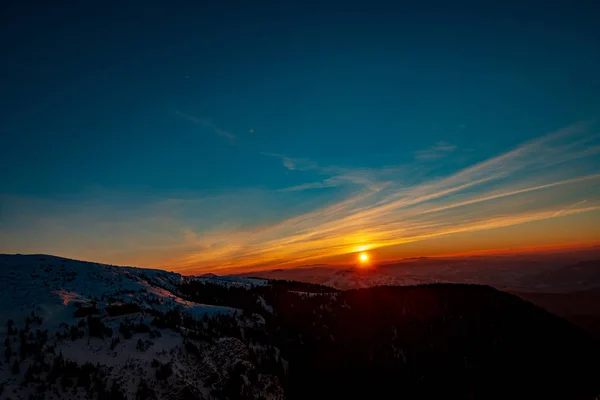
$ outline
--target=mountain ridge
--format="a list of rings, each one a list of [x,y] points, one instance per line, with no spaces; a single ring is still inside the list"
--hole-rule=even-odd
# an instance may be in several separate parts
[[[521,394],[559,398],[587,399],[600,393],[597,369],[584,367],[599,356],[598,342],[577,327],[513,295],[482,285],[432,284],[416,286],[381,286],[343,291],[308,283],[224,276],[188,277],[160,270],[113,266],[41,255],[27,256],[0,256],[0,336],[5,339],[4,358],[0,367],[0,398],[177,399],[284,399],[378,396],[397,390],[405,398],[504,398],[519,388]]]

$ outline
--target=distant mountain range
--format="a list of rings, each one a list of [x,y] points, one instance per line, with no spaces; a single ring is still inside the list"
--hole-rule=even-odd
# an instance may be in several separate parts
[[[600,394],[600,342],[576,326],[512,294],[487,286],[467,284],[430,284],[415,286],[381,286],[342,291],[325,285],[271,279],[215,276],[188,277],[160,270],[110,266],[43,255],[22,256],[0,255],[0,336],[5,341],[0,367],[0,399],[235,399],[378,398],[399,397],[407,399],[440,398],[487,399],[523,398],[592,399]],[[375,275],[362,282],[353,271],[318,268],[306,269],[303,273],[354,284],[379,282]],[[433,271],[443,271],[442,262],[429,262]],[[593,263],[570,268],[587,270]]]
[[[524,292],[557,293],[565,293],[600,288],[600,248],[594,247],[576,251],[565,251],[553,253],[492,256],[412,258],[393,263],[376,264],[367,269],[354,266],[343,267],[322,265],[296,268],[246,272],[232,275],[240,277],[258,277],[270,279],[292,280],[325,285],[344,290],[371,287],[379,285],[412,285],[428,283],[470,283],[488,285],[504,290]]]

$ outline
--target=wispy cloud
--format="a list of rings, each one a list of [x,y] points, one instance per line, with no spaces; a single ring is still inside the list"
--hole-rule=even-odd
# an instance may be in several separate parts
[[[321,165],[310,160],[274,154],[264,154],[281,159],[283,166],[291,171],[310,171],[316,174],[315,181],[277,191],[242,192],[218,199],[195,198],[164,201],[129,210],[109,210],[90,212],[90,207],[73,208],[71,204],[40,205],[34,206],[21,200],[4,201],[4,214],[12,218],[0,227],[0,251],[36,249],[76,248],[98,255],[90,258],[111,261],[122,258],[126,263],[148,265],[192,273],[208,270],[284,266],[318,261],[324,257],[341,256],[363,248],[374,249],[433,240],[545,221],[560,217],[561,224],[568,224],[577,214],[590,213],[589,225],[600,224],[600,174],[597,168],[600,149],[597,136],[591,135],[586,124],[577,124],[530,141],[511,150],[443,176],[414,175],[421,166],[394,166],[378,169],[355,169]],[[297,190],[344,186],[344,190],[331,190],[321,203],[291,214],[274,212],[275,207],[297,197]],[[527,231],[542,243],[547,234],[547,227]],[[487,235],[471,235],[472,246]],[[510,243],[532,238],[515,236]]]
[[[317,170],[320,168],[316,162],[303,158],[296,158],[290,157],[280,154],[275,153],[261,152],[261,154],[265,156],[279,158],[282,162],[283,166],[287,169],[291,171],[304,171]]]
[[[560,210],[554,214],[553,213],[553,217],[557,217],[561,215],[563,215],[570,210],[571,210],[580,205],[587,203],[587,200],[583,200],[576,203],[575,203],[570,206]]]
[[[388,183],[379,179],[377,172],[375,170],[363,169],[348,169],[336,168],[335,172],[328,169],[321,170],[321,174],[326,174],[328,170],[333,175],[318,182],[311,182],[289,187],[286,187],[279,190],[284,192],[301,191],[306,190],[328,188],[350,185],[366,187],[374,191],[378,191],[385,187]]]
[[[387,185],[386,179],[390,179],[391,175],[400,171],[400,167],[374,168],[353,168],[338,166],[323,166],[312,160],[305,158],[295,158],[280,154],[262,152],[261,154],[266,156],[280,158],[284,167],[291,171],[311,171],[323,178],[315,182],[309,182],[294,186],[282,188],[280,191],[289,192],[336,187],[346,185],[355,185],[364,186],[374,190],[378,190]]]
[[[457,147],[456,146],[444,141],[439,141],[433,146],[427,149],[423,150],[415,151],[414,155],[416,159],[425,161],[430,160],[435,160],[440,159],[455,151]]]
[[[580,174],[588,168],[580,163],[587,157],[599,155],[600,149],[589,151],[584,125],[575,125],[524,144],[510,151],[456,172],[446,177],[426,181],[408,186],[400,185],[395,181],[379,191],[362,191],[332,206],[310,212],[276,224],[273,228],[254,232],[241,240],[242,248],[233,248],[220,261],[223,268],[250,264],[252,259],[261,265],[315,260],[325,255],[347,254],[362,245],[371,248],[403,244],[461,233],[493,229],[596,210],[600,210],[600,189],[590,197],[590,186],[599,189],[600,174]],[[209,261],[205,255],[194,254],[180,261],[180,268],[189,268]],[[587,201],[578,200],[570,206],[563,204],[586,190]],[[322,183],[306,185],[299,189],[322,187],[329,183],[326,178]],[[556,214],[556,207],[561,207],[561,211]]]
[[[554,182],[548,184],[535,186],[506,192],[501,192],[455,203],[436,208],[429,209],[420,213],[423,214],[448,210],[453,208],[466,206],[482,202],[494,200],[506,197],[513,196],[529,192],[550,188],[561,185],[565,185],[573,183],[576,183],[588,180],[595,180],[600,179],[600,174],[594,174],[581,177]],[[585,203],[585,200],[577,203],[573,206]],[[560,210],[556,215],[556,216],[560,214]]]
[[[227,139],[232,142],[236,139],[235,135],[229,132],[218,127],[213,123],[209,120],[205,118],[200,118],[177,110],[176,115],[201,127],[211,131],[216,134]]]
[[[280,190],[284,192],[302,191],[306,190],[317,189],[329,188],[338,186],[339,182],[332,178],[331,178],[321,182],[316,182],[306,183],[281,189]]]

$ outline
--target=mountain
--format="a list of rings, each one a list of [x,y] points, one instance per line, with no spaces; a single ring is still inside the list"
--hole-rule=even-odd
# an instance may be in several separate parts
[[[238,338],[221,334],[232,321],[249,326],[262,323],[249,317],[233,317],[242,311],[232,307],[188,301],[176,294],[180,287],[191,281],[218,288],[243,287],[266,284],[267,281],[216,277],[187,278],[177,274],[158,270],[120,267],[76,261],[52,256],[4,256],[0,257],[0,334],[4,343],[2,364],[0,368],[0,399],[128,398],[220,398],[223,392],[232,391],[230,373],[235,367],[240,375],[255,373],[255,383],[236,382],[239,393],[246,392],[266,398],[283,398],[283,393],[276,377],[256,373],[252,358],[261,348],[251,349]],[[201,339],[190,328],[200,326],[203,334]]]
[[[546,293],[550,292],[555,293],[564,293],[588,291],[594,289],[600,289],[600,258],[596,259],[580,261],[557,268],[553,268],[543,269],[536,273],[529,275],[523,285],[523,287],[535,287],[537,292]]]
[[[588,290],[565,293],[546,293],[514,292],[514,294],[574,323],[600,339],[600,289],[592,289]]]
[[[289,392],[295,398],[315,398],[314,387],[319,388],[318,398],[386,398],[392,392],[404,398],[589,398],[598,391],[598,368],[592,366],[599,355],[597,342],[570,324],[516,297],[489,287],[474,285],[436,284],[410,287],[378,287],[311,296],[300,300],[288,293],[277,296],[273,303],[280,325],[294,332],[292,341],[285,344],[291,351],[287,357],[290,361]]]
[[[591,399],[600,394],[599,342],[581,329],[521,298],[487,286],[458,284],[431,284],[415,286],[382,286],[342,291],[326,286],[291,281],[215,276],[187,277],[164,271],[89,263],[42,255],[24,256],[1,255],[0,260],[0,335],[4,340],[4,355],[0,369],[0,399],[239,399],[372,398],[552,398]]]
[[[341,290],[363,288],[382,285],[396,285],[405,286],[429,283],[469,283],[487,285],[503,290],[524,292],[561,293],[588,290],[600,287],[600,252],[595,248],[577,251],[553,253],[547,254],[525,254],[494,256],[453,257],[441,258],[414,258],[392,263],[376,263],[368,268],[325,266],[245,272],[233,276],[244,277],[252,276],[268,279],[294,280],[330,286]]]

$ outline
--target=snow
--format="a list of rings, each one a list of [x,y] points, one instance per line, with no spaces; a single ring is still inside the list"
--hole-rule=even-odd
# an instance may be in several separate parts
[[[238,339],[223,337],[214,342],[197,342],[201,358],[186,351],[186,330],[159,329],[151,325],[153,317],[151,311],[165,312],[176,309],[197,319],[219,315],[241,315],[241,309],[193,302],[178,296],[178,286],[188,281],[195,280],[214,285],[249,288],[268,284],[268,280],[211,276],[199,277],[184,277],[179,274],[158,270],[129,267],[120,267],[43,255],[0,255],[0,338],[8,335],[7,321],[12,319],[17,330],[30,324],[30,332],[49,330],[47,346],[55,349],[45,356],[49,362],[59,353],[66,359],[81,364],[91,361],[106,373],[109,381],[117,383],[128,399],[135,399],[140,381],[148,382],[160,398],[170,398],[189,389],[202,398],[212,398],[211,387],[202,383],[210,374],[218,376],[218,382],[228,379],[228,372],[234,362],[243,362],[252,370],[248,347]],[[35,391],[34,386],[23,385],[24,374],[33,361],[29,358],[20,361],[20,373],[12,374],[10,363],[0,363],[0,385],[4,391],[2,398],[8,394],[13,398],[28,398]],[[88,329],[84,318],[75,317],[75,312],[81,307],[96,307],[105,327],[112,330],[113,336],[101,338],[86,335],[80,338],[61,338],[70,328],[82,323],[82,330]],[[133,333],[131,338],[123,339],[118,331],[122,322],[148,325],[152,332]],[[119,316],[108,316],[106,309],[109,305],[136,303],[141,311]],[[87,397],[83,389],[74,388],[67,393],[60,389],[43,394],[49,399]],[[167,381],[157,381],[152,363],[172,364],[173,374]],[[241,324],[264,324],[264,318],[256,313],[251,319],[242,320]],[[264,375],[259,375],[266,388],[277,379]],[[259,392],[265,398],[281,398],[282,391],[273,394]],[[138,339],[148,346],[144,349],[137,348]],[[18,353],[18,345],[13,345],[13,352]]]
[[[273,314],[273,307],[267,303],[263,296],[259,296],[257,300],[258,303],[268,312],[272,314]]]
[[[268,285],[268,279],[252,278],[246,278],[226,276],[208,275],[204,275],[199,277],[189,277],[186,279],[191,279],[212,284],[228,287],[238,287],[249,288],[259,286],[263,286]]]
[[[177,307],[181,307],[199,319],[205,314],[232,314],[237,310],[227,307],[199,304],[184,300],[171,292],[180,283],[187,279],[178,274],[157,270],[128,267],[119,267],[102,264],[71,260],[58,257],[42,255],[0,255],[0,320],[5,321],[9,319],[20,322],[30,314],[32,310],[38,310],[37,314],[44,320],[45,327],[53,332],[61,322],[67,322],[75,320],[72,316],[78,306],[91,306],[94,301],[101,307],[120,302],[132,302],[138,304],[142,309],[152,308],[164,311]],[[220,279],[209,279],[210,283],[220,282],[225,284],[244,285],[255,285],[264,284],[265,280],[237,279]],[[0,334],[6,329],[4,322],[0,326]]]
[[[289,290],[288,293],[293,293],[299,295],[303,297],[310,297],[321,296],[336,297],[337,293],[338,292],[315,292],[297,291]]]

